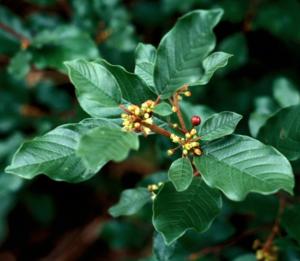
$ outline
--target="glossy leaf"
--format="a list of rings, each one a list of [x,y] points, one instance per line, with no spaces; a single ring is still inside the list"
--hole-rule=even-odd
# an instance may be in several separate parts
[[[203,146],[204,155],[194,158],[194,163],[205,181],[211,187],[220,189],[229,199],[239,201],[244,199],[248,193],[253,192],[264,194],[269,194],[274,193],[281,189],[293,194],[294,180],[292,169],[288,160],[280,153],[271,146],[267,146],[257,140],[247,136],[235,135],[231,135],[215,141]]]
[[[40,174],[44,174],[53,179],[59,181],[78,182],[86,180],[92,177],[106,162],[103,162],[102,166],[97,165],[97,168],[86,168],[81,158],[77,157],[75,152],[81,135],[90,129],[99,125],[107,125],[106,121],[100,121],[96,123],[89,123],[85,124],[86,120],[77,124],[68,124],[58,127],[42,136],[29,141],[24,142],[15,154],[10,165],[4,170],[8,173],[14,174],[27,179],[31,179]]]
[[[137,75],[129,72],[122,67],[117,65],[112,65],[105,61],[106,60],[102,60],[98,62],[105,67],[115,78],[122,93],[123,98],[131,103],[139,105],[149,99],[155,100],[156,96],[149,88],[144,81],[140,79]]]
[[[300,123],[299,119],[300,111],[300,105],[296,105],[282,109],[276,113],[266,121],[265,125],[259,130],[258,138],[264,142],[264,143],[272,145],[285,155],[288,159],[292,161],[296,160],[300,158]]]
[[[70,79],[74,85],[76,89],[77,97],[82,108],[89,114],[94,117],[103,117],[113,115],[120,114],[120,110],[118,107],[121,102],[121,92],[120,87],[117,81],[113,75],[102,65],[95,62],[90,62],[83,60],[75,60],[73,61],[65,62],[66,67],[67,66]]]
[[[233,56],[232,55],[227,53],[221,52],[215,52],[211,54],[208,57],[204,59],[203,63],[204,73],[200,80],[193,83],[190,85],[204,85],[208,83],[215,72],[216,71],[221,68],[226,66],[228,62],[228,59]]]
[[[182,192],[177,192],[172,184],[173,183],[166,183],[158,193],[153,206],[153,222],[155,229],[163,235],[165,242],[169,245],[184,234],[188,229],[194,229],[200,232],[207,230],[220,210],[222,205],[221,196],[218,191],[207,186],[200,177],[195,177],[192,183],[188,189]]]
[[[173,28],[173,29],[168,32],[161,41],[157,50],[157,58],[155,64],[154,75],[154,79],[156,87],[163,97],[167,98],[171,96],[173,92],[179,88],[184,84],[192,84],[198,81],[203,76],[204,72],[202,62],[215,47],[215,37],[212,30],[220,20],[223,13],[221,9],[216,9],[208,11],[200,10],[193,11],[181,17]]]
[[[171,261],[175,253],[176,245],[177,242],[175,242],[169,245],[166,245],[162,236],[160,233],[156,233],[154,234],[153,245],[153,251],[157,261]]]
[[[145,188],[137,188],[133,189],[128,189],[122,192],[119,202],[115,205],[109,209],[109,213],[114,217],[117,217],[123,215],[132,215],[136,213],[147,203],[151,200],[151,193]]]
[[[16,176],[10,175],[6,173],[0,173],[0,197],[6,196],[7,194],[16,192],[17,191],[21,188],[24,183],[24,180]]]
[[[255,99],[254,107],[255,105],[255,110],[254,112],[250,114],[249,122],[249,126],[250,132],[253,137],[257,137],[257,135],[260,129],[265,123],[270,116],[277,110],[278,110],[278,106],[275,103],[270,97],[262,96]]]
[[[156,51],[155,47],[150,44],[145,44],[139,43],[135,51],[135,68],[134,72],[147,83],[147,85],[151,87],[154,92],[156,92],[155,89],[154,85],[155,86],[153,77],[154,71],[154,64],[156,57]]]
[[[223,73],[239,69],[241,67],[247,63],[248,59],[248,51],[247,40],[244,34],[242,33],[236,33],[230,35],[223,40],[219,45],[219,49],[223,51],[228,53],[233,54],[233,56],[230,60],[230,63],[223,69],[222,70]],[[225,13],[224,11],[224,15],[226,15]],[[236,3],[235,1],[234,6]]]
[[[233,133],[237,125],[242,118],[242,116],[238,114],[233,112],[229,112],[225,111],[220,113],[214,114],[207,119],[201,126],[199,133],[201,137],[201,140],[205,141],[209,141],[220,138],[224,136],[229,135]]]
[[[178,192],[183,191],[187,189],[190,185],[193,179],[193,170],[192,165],[189,159],[187,158],[179,158],[171,164],[170,168],[168,172],[168,177],[175,187]]]
[[[172,114],[173,113],[172,108],[169,103],[164,102],[162,102],[157,105],[156,105],[154,109],[154,113],[155,113],[161,116],[168,116]]]
[[[94,169],[94,168],[98,169],[99,168],[108,161],[111,160],[118,162],[124,160],[128,156],[130,149],[137,150],[139,146],[139,142],[137,134],[123,131],[120,127],[116,126],[99,126],[101,127],[95,128],[83,135],[80,139],[77,151],[77,153],[84,161],[86,165],[90,168]]]
[[[286,107],[300,104],[300,93],[293,85],[288,79],[282,77],[275,80],[273,88],[273,94],[276,100],[280,105],[282,107]]]

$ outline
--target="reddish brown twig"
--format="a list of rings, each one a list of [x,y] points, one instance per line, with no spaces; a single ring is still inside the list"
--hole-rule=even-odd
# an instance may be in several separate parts
[[[106,221],[100,218],[96,218],[83,227],[78,229],[73,230],[66,234],[58,241],[56,246],[49,255],[40,260],[46,261],[50,261],[54,260],[59,261],[68,261],[75,260],[82,255],[87,248],[96,241],[102,228],[103,223]]]
[[[27,49],[30,44],[30,39],[29,39],[23,35],[17,32],[13,29],[5,24],[1,23],[0,24],[0,29],[10,34],[15,37],[15,38],[21,42],[22,49]]]
[[[279,207],[277,217],[273,226],[271,232],[268,237],[263,247],[263,252],[269,252],[272,246],[273,242],[273,241],[275,238],[280,232],[280,221],[283,213],[286,206],[286,199],[282,197],[279,197]]]
[[[186,90],[187,90],[188,86],[189,85],[185,84],[173,95],[173,99],[171,101],[172,104],[175,109],[175,111],[177,115],[179,122],[184,133],[186,133],[188,132],[183,118],[179,104],[179,94]]]

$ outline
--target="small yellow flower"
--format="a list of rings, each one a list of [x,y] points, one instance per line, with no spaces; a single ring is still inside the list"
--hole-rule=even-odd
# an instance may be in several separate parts
[[[170,148],[167,152],[167,155],[170,156],[174,154],[174,151],[171,149]]]
[[[193,128],[190,132],[190,133],[192,136],[196,134],[197,132],[195,128]]]
[[[191,138],[191,134],[190,133],[186,133],[185,136],[187,139]]]
[[[189,97],[193,94],[189,91],[185,91],[184,94],[186,97]]]
[[[202,153],[201,150],[199,148],[195,148],[194,150],[194,154],[198,155],[199,157]]]

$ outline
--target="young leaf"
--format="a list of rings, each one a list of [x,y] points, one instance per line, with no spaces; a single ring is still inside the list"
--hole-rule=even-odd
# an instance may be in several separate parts
[[[154,86],[155,86],[153,77],[154,71],[154,64],[156,57],[156,51],[155,47],[150,44],[147,44],[139,43],[136,49],[135,54],[135,63],[136,63],[134,72],[147,83],[148,86],[155,92],[156,92]]]
[[[237,113],[224,111],[225,112],[217,113],[209,117],[203,124],[200,129],[199,133],[201,137],[201,140],[208,141],[214,140],[233,133],[237,125],[242,118],[242,116],[238,114]]]
[[[286,107],[295,105],[300,104],[300,94],[299,92],[288,79],[282,77],[275,80],[273,88],[273,95],[274,97],[281,107]]]
[[[104,117],[113,115],[120,114],[120,110],[118,107],[121,102],[121,93],[119,85],[117,81],[111,73],[102,65],[95,62],[88,62],[84,60],[75,60],[73,61],[65,62],[66,67],[67,66],[70,79],[74,85],[76,89],[76,93],[80,104],[83,109],[89,114],[94,117]]]
[[[207,186],[200,177],[195,177],[188,189],[182,192],[177,192],[171,182],[165,183],[164,185],[155,198],[153,208],[153,222],[155,229],[163,235],[165,242],[169,245],[184,234],[187,230],[192,229],[202,232],[208,229],[220,210],[222,205],[221,195],[218,191]]]
[[[273,146],[285,155],[288,159],[292,161],[296,160],[300,158],[300,123],[299,119],[300,111],[300,105],[296,105],[282,109],[276,113],[266,121],[265,125],[259,130],[258,138],[264,142]]]
[[[110,208],[109,212],[113,217],[117,217],[123,215],[132,215],[136,213],[147,203],[151,200],[151,195],[147,188],[136,188],[134,189],[128,189],[122,192],[119,202],[115,205]]]
[[[63,125],[45,134],[44,136],[38,137],[30,141],[24,142],[15,154],[10,165],[4,170],[8,173],[14,174],[27,179],[31,179],[40,174],[44,174],[53,179],[58,181],[77,182],[86,180],[92,177],[107,161],[103,161],[101,166],[99,165],[95,168],[86,168],[81,159],[74,153],[77,146],[81,135],[95,126],[91,124],[88,126],[81,122],[77,124],[69,124]],[[101,124],[105,124],[104,120]]]
[[[118,162],[124,160],[128,155],[130,149],[137,150],[139,146],[139,142],[138,137],[135,133],[124,132],[120,127],[116,126],[101,126],[91,130],[81,137],[78,145],[77,154],[83,159],[85,163],[88,167],[93,169],[103,165],[103,163],[112,160]]]
[[[170,180],[173,184],[175,186],[176,190],[180,192],[186,190],[190,185],[193,179],[193,169],[190,160],[187,158],[179,158],[171,164],[170,168],[168,172],[168,176]]]
[[[220,20],[223,13],[222,9],[216,9],[208,11],[200,10],[193,11],[181,17],[173,28],[173,29],[168,32],[161,41],[157,50],[157,58],[155,63],[154,76],[155,85],[159,92],[165,98],[170,97],[174,91],[181,87],[184,84],[192,84],[198,81],[202,77],[203,73],[202,62],[215,47],[215,37],[213,33],[213,29]]]
[[[200,80],[195,82],[196,83],[192,83],[191,86],[202,85],[204,85],[208,83],[215,72],[216,71],[221,68],[226,66],[228,62],[228,59],[233,56],[232,55],[227,53],[221,52],[215,52],[211,54],[206,58],[204,59],[203,63],[204,73]]]
[[[223,74],[229,72],[233,71],[240,68],[241,67],[246,64],[249,58],[247,42],[247,40],[244,33],[240,32],[237,33],[231,34],[222,40],[223,41],[218,44],[219,49],[225,52],[233,54],[233,56],[230,60],[230,64],[225,68],[221,70]]]
[[[231,135],[215,141],[203,146],[204,155],[194,158],[194,163],[201,174],[205,182],[211,187],[220,189],[229,199],[237,201],[243,200],[249,192],[255,192],[263,194],[269,194],[274,193],[281,189],[293,194],[294,180],[292,169],[288,160],[280,153],[271,146],[267,146],[257,140],[246,136],[238,135]]]
[[[169,104],[165,102],[162,102],[157,105],[156,105],[154,109],[154,113],[155,113],[161,116],[168,116],[172,114],[173,113],[172,108]]]
[[[117,82],[121,90],[122,96],[124,99],[134,104],[140,104],[144,102],[149,99],[156,99],[156,95],[152,92],[143,80],[142,80],[136,75],[127,71],[122,67],[117,65],[112,65],[105,61],[106,60],[101,60],[98,62],[102,65],[113,75]]]

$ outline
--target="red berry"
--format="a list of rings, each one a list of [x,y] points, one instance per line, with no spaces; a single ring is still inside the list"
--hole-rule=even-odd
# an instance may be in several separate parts
[[[201,118],[199,116],[195,115],[191,118],[191,122],[193,126],[197,126],[201,124]]]

